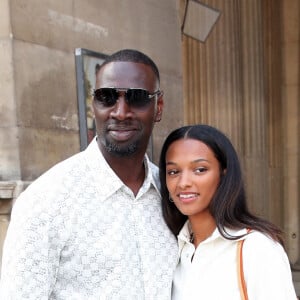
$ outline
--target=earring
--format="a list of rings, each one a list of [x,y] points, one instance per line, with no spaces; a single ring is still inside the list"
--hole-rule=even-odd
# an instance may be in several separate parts
[[[173,203],[174,203],[173,199],[171,197],[169,193],[169,201]]]
[[[159,115],[158,114],[155,121],[158,122],[162,121],[161,120],[161,116]]]

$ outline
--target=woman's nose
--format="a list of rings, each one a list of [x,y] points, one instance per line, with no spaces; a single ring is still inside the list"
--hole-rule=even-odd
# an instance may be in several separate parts
[[[182,172],[179,178],[178,185],[179,187],[183,189],[188,187],[191,186],[192,182],[191,184],[191,178],[189,174],[187,173],[189,172]]]

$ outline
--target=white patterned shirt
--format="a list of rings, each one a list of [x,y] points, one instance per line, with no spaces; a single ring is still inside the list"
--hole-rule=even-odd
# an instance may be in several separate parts
[[[145,157],[146,178],[136,197],[133,193],[117,176],[104,159],[94,139],[86,150],[56,165],[31,184],[18,198],[13,208],[11,220],[4,245],[0,289],[0,300],[34,299],[87,300],[99,299],[107,300],[169,300],[171,296],[172,275],[175,268],[178,250],[176,240],[166,226],[161,213],[160,196],[156,180],[158,173],[157,168]]]
[[[213,233],[209,238],[199,244],[196,249],[190,241],[189,225],[187,220],[178,236],[180,261],[175,272],[173,289],[172,300],[197,300],[201,299],[210,300],[240,300],[241,298],[238,282],[237,259],[237,241],[223,238],[217,229]],[[252,231],[249,234],[241,239],[245,239],[243,247],[243,262],[244,276],[249,300],[293,300],[297,299],[293,284],[290,266],[287,255],[281,245],[260,232]],[[227,229],[227,232],[234,236],[248,233],[245,228],[239,231]]]

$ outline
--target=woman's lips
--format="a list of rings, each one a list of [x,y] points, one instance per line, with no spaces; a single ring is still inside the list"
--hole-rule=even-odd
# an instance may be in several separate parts
[[[197,193],[181,193],[177,195],[179,199],[182,203],[190,203],[196,200],[199,194]]]

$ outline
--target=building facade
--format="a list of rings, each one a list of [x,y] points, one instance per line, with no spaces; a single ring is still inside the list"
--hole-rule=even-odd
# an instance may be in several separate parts
[[[80,150],[80,119],[77,90],[80,83],[76,75],[75,48],[83,48],[106,55],[123,48],[135,48],[147,53],[157,64],[161,73],[161,86],[165,95],[165,106],[162,122],[155,127],[153,137],[153,160],[157,163],[161,145],[166,135],[173,129],[184,124],[207,123],[218,127],[230,137],[238,150],[244,170],[251,209],[269,219],[284,229],[287,249],[294,272],[296,288],[300,293],[300,256],[300,213],[299,180],[300,162],[299,153],[300,127],[299,123],[300,47],[300,0],[212,0],[192,1],[219,11],[219,16],[204,42],[182,33],[187,7],[192,0],[143,0],[60,1],[12,0],[1,0],[0,5],[0,228],[0,250],[9,221],[9,216],[13,201],[28,184],[53,165]],[[193,26],[204,26],[203,19],[196,19]]]

